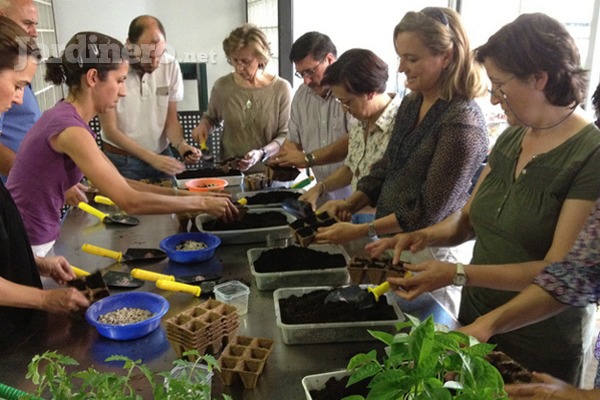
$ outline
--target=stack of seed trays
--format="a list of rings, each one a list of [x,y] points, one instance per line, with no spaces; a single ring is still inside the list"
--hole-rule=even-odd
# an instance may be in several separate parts
[[[386,260],[382,260],[367,258],[354,257],[347,266],[351,282],[354,284],[369,284],[378,285],[384,282],[389,277],[404,276],[406,270],[403,268],[402,264],[396,265],[394,266],[391,259]]]
[[[183,353],[190,350],[197,350],[200,356],[209,352],[215,356],[235,335],[239,326],[239,319],[236,307],[211,299],[188,309],[173,317],[169,318],[166,322],[166,328],[167,336],[179,358],[184,358]]]
[[[258,338],[243,336],[237,336],[232,339],[222,352],[218,360],[220,368],[219,375],[224,385],[229,386],[234,385],[240,380],[246,389],[254,389],[257,383],[258,378],[263,371],[264,367],[273,347],[274,341],[267,338]]]

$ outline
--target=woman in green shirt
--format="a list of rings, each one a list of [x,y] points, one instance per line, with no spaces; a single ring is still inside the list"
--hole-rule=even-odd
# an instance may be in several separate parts
[[[600,132],[577,106],[585,99],[586,73],[580,67],[579,53],[573,39],[561,24],[545,14],[523,14],[491,37],[487,43],[476,50],[476,58],[485,68],[491,82],[491,103],[501,105],[511,126],[500,137],[490,155],[489,160],[467,205],[440,223],[412,233],[403,234],[371,244],[368,248],[374,256],[381,254],[385,248],[395,248],[394,260],[398,262],[400,251],[407,249],[414,251],[430,246],[456,245],[472,238],[476,239],[471,265],[459,265],[433,261],[406,267],[417,273],[411,278],[389,279],[401,297],[411,299],[424,292],[451,284],[464,285],[459,316],[460,323],[467,324],[511,299],[541,271],[545,261],[555,262],[563,259],[573,244],[600,191]],[[545,321],[491,338],[498,348],[531,370],[546,372],[577,385],[580,378],[584,349],[590,342],[586,336],[591,336],[591,319],[589,309],[570,309]]]

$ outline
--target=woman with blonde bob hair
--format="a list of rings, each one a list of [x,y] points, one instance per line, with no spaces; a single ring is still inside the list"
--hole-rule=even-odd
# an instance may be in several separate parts
[[[221,158],[236,156],[242,157],[237,166],[242,170],[261,171],[265,167],[258,164],[278,152],[287,135],[291,103],[291,86],[286,80],[265,71],[271,56],[270,48],[266,35],[259,28],[252,24],[245,24],[233,30],[223,42],[223,49],[228,61],[234,68],[233,72],[218,79],[213,86],[207,111],[193,132],[194,139],[203,144],[215,128],[222,125],[223,129],[221,139]]]

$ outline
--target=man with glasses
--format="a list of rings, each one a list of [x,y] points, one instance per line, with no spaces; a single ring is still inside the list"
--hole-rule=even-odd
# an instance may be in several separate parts
[[[162,23],[153,16],[143,15],[134,19],[129,26],[127,44],[130,54],[130,64],[126,82],[127,96],[120,99],[115,109],[99,115],[100,123],[102,128],[103,150],[122,175],[130,179],[158,179],[169,178],[184,171],[185,165],[173,157],[169,143],[190,163],[198,162],[201,156],[200,150],[187,144],[183,135],[183,130],[177,115],[177,103],[183,99],[183,80],[179,65],[173,56],[166,52],[166,34]]]
[[[323,185],[323,180],[342,165],[348,150],[348,137],[349,125],[353,120],[336,100],[328,88],[321,86],[321,80],[327,67],[336,60],[338,50],[327,35],[317,32],[307,32],[293,43],[290,54],[290,60],[294,63],[297,77],[304,80],[296,92],[292,102],[288,137],[274,161],[282,165],[309,168],[314,174],[319,186]],[[350,186],[324,194],[323,200],[344,199],[351,194]],[[327,191],[322,187],[318,192],[322,194]]]

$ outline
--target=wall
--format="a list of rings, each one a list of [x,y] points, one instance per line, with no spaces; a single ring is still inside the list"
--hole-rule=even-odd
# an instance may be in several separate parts
[[[102,0],[54,0],[54,8],[59,46],[67,42],[74,33],[86,30],[95,30],[125,41],[130,20],[141,14],[150,14],[160,19],[165,27],[169,46],[169,52],[177,56],[180,61],[192,61],[202,56],[207,57],[208,90],[209,94],[215,79],[231,71],[231,66],[226,62],[221,43],[231,30],[245,21],[245,0],[179,0],[168,2],[161,0]],[[196,102],[195,85],[186,82],[186,98],[180,109],[193,109]]]
[[[389,80],[388,91],[397,91],[403,89],[403,81],[397,82],[396,73],[398,65],[392,37],[394,28],[406,12],[419,10],[427,6],[447,6],[448,0],[413,0],[409,2],[394,0],[379,0],[367,2],[363,0],[303,0],[294,2],[293,9],[294,20],[293,33],[294,40],[306,32],[315,30],[328,35],[336,46],[339,55],[352,48],[363,48],[370,49],[389,65]],[[294,88],[301,83],[301,79],[295,78]]]

